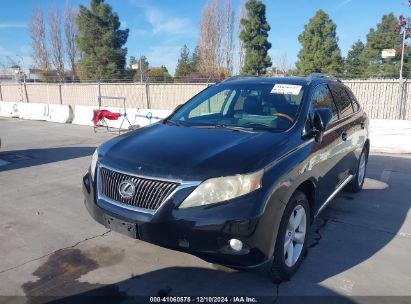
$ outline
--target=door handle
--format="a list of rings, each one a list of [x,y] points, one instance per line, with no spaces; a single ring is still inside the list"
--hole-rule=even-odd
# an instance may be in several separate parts
[[[346,141],[348,137],[348,134],[345,132],[344,131],[341,135],[343,141]]]
[[[362,129],[365,129],[365,124],[366,120],[367,119],[363,118],[360,120],[360,125]]]

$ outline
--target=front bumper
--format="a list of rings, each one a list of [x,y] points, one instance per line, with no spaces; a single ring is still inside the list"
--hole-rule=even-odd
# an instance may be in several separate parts
[[[264,197],[262,189],[226,203],[182,209],[176,208],[194,188],[189,188],[179,191],[166,201],[162,205],[154,214],[144,213],[124,208],[101,199],[96,201],[95,186],[88,172],[83,178],[83,190],[85,197],[85,206],[92,217],[101,224],[106,225],[107,217],[112,217],[131,224],[136,225],[136,238],[147,242],[178,251],[187,252],[197,256],[209,262],[230,266],[244,268],[256,266],[262,264],[272,256],[276,233],[271,227],[278,227],[280,217],[274,216],[271,221],[266,219],[268,215],[262,203]],[[245,245],[241,251],[234,251],[228,245],[230,238],[240,239]],[[279,201],[274,203],[276,208],[269,208],[281,213],[285,206]]]

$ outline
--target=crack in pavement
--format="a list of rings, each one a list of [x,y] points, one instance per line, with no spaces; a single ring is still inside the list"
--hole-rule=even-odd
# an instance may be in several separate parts
[[[324,218],[320,217],[322,218],[318,218],[318,220],[322,220],[322,223],[316,227],[315,231],[313,232],[318,236],[316,237],[313,236],[313,241],[315,241],[311,244],[309,244],[308,248],[313,248],[319,245],[320,241],[322,238],[322,236],[320,232],[327,224],[329,220],[328,218]]]
[[[320,220],[323,222],[317,226],[316,227],[314,233],[318,236],[312,236],[312,241],[314,242],[310,244],[309,243],[308,248],[313,248],[319,245],[320,242],[322,238],[321,232],[326,226],[330,219],[326,218],[321,217],[317,218],[317,221]],[[275,283],[276,287],[276,296],[273,302],[273,304],[277,302],[279,300],[280,296],[280,288],[281,282],[279,283]],[[307,249],[303,258],[305,259],[308,254],[308,250]]]
[[[369,230],[383,233],[388,234],[394,236],[398,236],[403,237],[409,239],[411,238],[411,233],[402,232],[398,231],[399,232],[393,232],[385,230],[367,226],[365,225],[357,224],[353,223],[345,222],[336,218],[330,217],[328,217],[324,219],[326,219],[334,223],[344,224],[349,225],[354,227],[363,228]]]
[[[101,234],[86,238],[73,244],[73,245],[61,248],[58,249],[46,254],[41,256],[37,258],[35,258],[20,264],[6,269],[0,271],[0,274],[2,274],[9,271],[14,270],[25,265],[51,255],[62,250],[74,248],[80,244],[86,242],[86,241],[101,237],[103,237],[112,231],[110,230],[107,231]]]
[[[273,302],[271,303],[275,304],[278,300],[279,298],[279,288],[281,283],[277,283],[275,284],[276,286],[276,296]]]

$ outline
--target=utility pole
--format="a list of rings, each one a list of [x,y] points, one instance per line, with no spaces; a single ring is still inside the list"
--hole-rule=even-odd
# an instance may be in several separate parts
[[[143,78],[142,63],[142,57],[140,53],[140,61],[139,65],[140,69],[140,82],[143,83]]]
[[[403,31],[403,39],[402,43],[401,60],[400,68],[399,87],[399,98],[398,105],[399,107],[397,113],[397,119],[401,119],[402,118],[403,98],[403,91],[404,85],[403,74],[404,54],[405,48],[406,32],[407,32],[405,28]]]

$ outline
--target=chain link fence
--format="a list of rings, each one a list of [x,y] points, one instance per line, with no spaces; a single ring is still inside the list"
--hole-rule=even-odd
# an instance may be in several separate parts
[[[20,83],[16,84],[0,83],[0,101],[21,102],[26,102],[69,105],[73,108],[78,105],[98,106],[98,96],[109,96],[126,97],[127,108],[172,110],[178,105],[183,103],[196,94],[211,84],[205,81],[196,83],[161,82],[151,83],[106,83],[102,82],[98,83]],[[389,119],[402,119],[411,120],[411,85],[410,81],[405,81],[402,90],[402,98],[400,98],[401,91],[398,79],[373,79],[369,80],[342,80],[345,84],[351,88],[370,118]],[[119,103],[114,100],[107,100],[104,105],[116,107]]]

